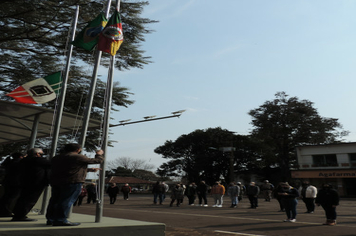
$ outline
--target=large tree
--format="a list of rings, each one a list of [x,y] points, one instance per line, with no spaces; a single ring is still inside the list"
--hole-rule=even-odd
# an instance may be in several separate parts
[[[317,109],[313,107],[313,103],[307,100],[300,100],[296,97],[290,97],[284,92],[279,92],[275,94],[275,100],[267,101],[258,108],[252,110],[248,113],[252,118],[252,124],[254,128],[251,134],[265,144],[263,151],[266,156],[264,156],[266,163],[281,167],[283,180],[288,180],[290,177],[290,168],[295,167],[296,161],[295,149],[297,145],[316,144],[325,144],[340,141],[340,138],[348,134],[348,132],[342,130],[342,126],[338,121],[338,119],[321,117],[317,111]]]
[[[68,47],[68,38],[71,22],[77,5],[81,6],[78,24],[78,30],[82,29],[88,22],[96,17],[105,7],[106,1],[92,0],[2,0],[0,4],[0,98],[4,100],[11,100],[5,94],[17,87],[27,82],[54,72],[63,70],[65,61],[65,54]],[[148,24],[157,22],[140,16],[144,7],[149,2],[133,1],[121,1],[120,11],[122,16],[124,36],[124,41],[116,57],[115,67],[120,70],[135,68],[142,68],[145,64],[150,63],[150,57],[145,56],[141,47],[145,34],[153,32],[148,28]],[[69,76],[66,100],[64,110],[71,113],[82,115],[92,73],[92,67],[94,60],[94,53],[76,47],[73,52],[72,64]],[[100,81],[100,74],[93,105],[92,118],[101,119],[103,111],[103,96],[105,92],[105,82]],[[113,106],[128,106],[134,102],[128,98],[132,94],[127,88],[121,87],[117,81],[114,86],[113,101]],[[86,145],[87,150],[94,150],[97,146],[97,139],[99,135],[97,132],[89,132]],[[107,66],[109,58],[105,53],[102,58],[102,64]],[[55,101],[41,105],[50,108],[55,108]],[[0,147],[0,152],[2,149],[6,153],[6,147]]]
[[[211,184],[223,178],[227,181],[232,181],[230,178],[230,158],[233,157],[233,166],[234,172],[241,170],[251,169],[256,168],[257,164],[258,154],[251,149],[253,142],[248,136],[237,135],[227,130],[219,128],[209,128],[205,130],[196,130],[191,133],[185,135],[181,135],[176,141],[166,141],[164,145],[160,146],[155,149],[155,153],[162,155],[162,157],[169,160],[161,165],[158,169],[156,173],[162,177],[182,177],[195,182],[203,180]],[[234,151],[224,151],[223,147],[233,147]]]

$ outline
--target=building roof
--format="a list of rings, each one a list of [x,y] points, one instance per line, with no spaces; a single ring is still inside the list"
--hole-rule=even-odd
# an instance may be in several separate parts
[[[0,144],[4,144],[29,140],[32,132],[33,126],[37,116],[39,120],[36,138],[42,138],[51,136],[54,116],[54,110],[33,105],[17,103],[16,102],[0,101]],[[63,112],[62,120],[59,133],[62,134],[69,134],[80,127],[82,123],[82,117],[74,114]],[[100,128],[101,121],[90,119],[89,125],[88,129]]]
[[[124,183],[133,184],[152,184],[155,182],[153,181],[149,181],[140,179],[133,177],[125,177],[117,176],[113,176],[111,177],[106,179],[106,183],[111,183],[126,184]]]

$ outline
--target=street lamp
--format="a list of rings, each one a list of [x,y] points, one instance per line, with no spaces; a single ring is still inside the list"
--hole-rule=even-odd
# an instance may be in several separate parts
[[[119,121],[119,124],[114,124],[109,126],[112,127],[122,126],[126,125],[133,124],[145,122],[158,120],[172,118],[176,117],[179,118],[182,114],[182,113],[186,111],[187,110],[181,110],[177,111],[171,113],[173,114],[168,116],[158,117],[156,119],[156,115],[151,116],[147,116],[143,117],[145,119],[136,121],[131,121],[131,119]]]

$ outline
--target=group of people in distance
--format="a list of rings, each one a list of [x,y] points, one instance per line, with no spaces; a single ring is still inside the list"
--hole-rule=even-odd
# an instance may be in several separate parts
[[[82,192],[82,186],[85,181],[87,172],[96,172],[100,168],[88,168],[87,164],[98,164],[102,163],[104,159],[102,150],[96,151],[95,158],[89,158],[81,154],[82,148],[79,144],[71,143],[65,145],[58,155],[49,160],[43,157],[43,150],[40,148],[32,148],[28,150],[26,155],[19,153],[12,154],[12,158],[8,157],[1,165],[5,170],[5,178],[3,182],[4,188],[4,193],[0,201],[0,217],[12,217],[12,221],[36,221],[36,219],[27,218],[27,215],[36,203],[46,186],[51,185],[51,197],[48,204],[46,213],[47,225],[58,226],[76,226],[80,224],[68,221],[68,216],[71,208]]]
[[[118,186],[114,183],[110,183],[110,184],[107,189],[106,192],[109,196],[110,200],[110,204],[114,204],[116,202],[117,196],[120,190]],[[121,187],[121,191],[123,194],[124,201],[129,199],[129,194],[130,194],[132,189],[127,182],[124,186]]]
[[[258,198],[261,193],[266,202],[270,202],[273,196],[279,203],[280,211],[285,213],[287,217],[283,222],[296,222],[298,198],[302,200],[305,204],[307,210],[305,213],[313,214],[316,206],[320,206],[324,209],[327,220],[322,224],[331,226],[336,225],[336,208],[339,203],[339,196],[337,191],[332,188],[331,184],[323,184],[319,191],[315,186],[311,185],[308,181],[304,181],[301,187],[297,189],[291,186],[286,182],[280,182],[276,187],[266,179],[259,187],[255,182],[251,182],[246,186],[242,185],[241,182],[231,183],[226,187],[217,180],[211,187],[202,181],[197,185],[193,182],[186,186],[180,182],[171,188],[171,197],[170,208],[175,202],[177,207],[181,206],[185,195],[188,199],[188,205],[195,206],[196,195],[198,198],[198,206],[208,207],[208,203],[207,196],[210,194],[213,199],[213,203],[212,207],[223,207],[223,198],[226,194],[230,197],[231,203],[231,208],[236,208],[238,204],[242,199],[245,194],[249,198],[250,209],[256,209],[258,206]],[[161,206],[165,198],[165,194],[168,190],[167,185],[160,181],[153,185],[152,192],[154,195],[154,204],[157,204],[157,198]]]

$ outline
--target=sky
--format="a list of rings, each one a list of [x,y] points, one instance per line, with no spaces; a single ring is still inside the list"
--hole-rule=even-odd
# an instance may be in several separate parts
[[[345,137],[345,141],[352,142],[356,141],[356,112],[354,108],[356,80],[356,29],[356,0],[306,0],[290,1],[282,0],[226,0],[222,1],[210,0],[151,0],[141,16],[160,21],[148,27],[156,32],[146,35],[141,47],[145,52],[144,56],[151,56],[153,63],[147,65],[142,69],[134,69],[122,72],[114,71],[114,79],[135,94],[130,97],[136,102],[127,108],[120,107],[120,112],[112,112],[112,124],[117,124],[122,120],[131,119],[135,121],[151,115],[166,116],[177,110],[186,110],[180,118],[175,118],[123,126],[112,128],[110,139],[115,141],[114,147],[108,148],[107,160],[113,160],[120,157],[129,157],[133,159],[143,159],[157,167],[168,160],[154,153],[154,149],[162,145],[168,140],[175,140],[180,136],[197,130],[218,127],[246,135],[253,129],[248,112],[275,98],[275,93],[284,91],[290,96],[311,101],[322,117],[337,118],[345,130],[350,131],[350,135]]]

